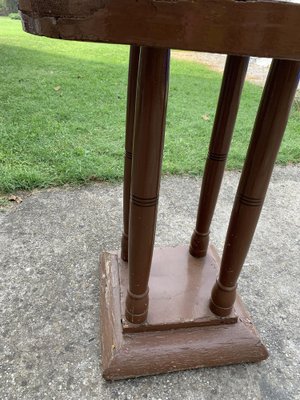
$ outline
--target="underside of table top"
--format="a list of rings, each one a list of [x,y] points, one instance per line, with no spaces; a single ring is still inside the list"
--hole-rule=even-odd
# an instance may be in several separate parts
[[[20,0],[19,3],[24,29],[30,33],[61,39],[141,45],[239,55],[249,55],[253,56],[300,60],[300,4],[287,3],[275,1],[192,0]]]

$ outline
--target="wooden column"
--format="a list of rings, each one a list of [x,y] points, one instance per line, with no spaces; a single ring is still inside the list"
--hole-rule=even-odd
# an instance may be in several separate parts
[[[220,316],[229,315],[235,302],[237,281],[252,240],[262,207],[274,164],[286,126],[290,109],[293,101],[299,78],[300,61],[273,60],[267,80],[258,112],[250,144],[235,200],[228,230],[221,264],[219,277],[212,291],[210,305],[211,311]]]
[[[130,193],[131,183],[132,152],[132,150],[134,127],[135,105],[136,101],[136,92],[138,68],[139,60],[140,46],[130,45],[129,67],[128,78],[127,101],[126,130],[125,150],[124,165],[123,203],[123,230],[121,250],[121,257],[124,261],[128,261],[128,242],[129,220]]]
[[[212,134],[210,145],[203,178],[197,216],[196,226],[191,239],[190,248],[190,254],[195,257],[203,257],[206,255],[209,242],[209,231],[217,200],[224,172],[227,156],[229,150],[239,105],[242,90],[249,61],[249,57],[233,56],[228,56],[226,61],[221,89]]]
[[[161,169],[168,90],[170,50],[166,49],[147,47],[141,47],[137,87],[132,167],[129,233],[129,287],[126,302],[126,317],[128,321],[136,324],[144,322],[147,318],[148,304],[148,283],[153,252]]]

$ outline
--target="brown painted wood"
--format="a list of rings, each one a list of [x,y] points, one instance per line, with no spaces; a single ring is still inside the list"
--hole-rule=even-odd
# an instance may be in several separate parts
[[[219,278],[213,289],[211,299],[211,310],[219,316],[224,316],[231,312],[235,299],[237,281],[251,243],[263,204],[273,167],[287,123],[289,113],[299,81],[300,63],[295,61],[273,60],[267,80],[258,112],[250,144],[235,200],[225,243]]]
[[[138,78],[131,181],[132,190],[129,215],[127,206],[124,217],[126,227],[130,213],[129,234],[129,289],[127,293],[125,315],[132,324],[140,324],[136,329],[120,319],[124,316],[124,305],[122,312],[120,293],[117,255],[104,254],[101,263],[101,306],[103,370],[105,378],[114,379],[208,366],[257,361],[267,358],[267,354],[236,292],[236,283],[253,235],[287,119],[299,73],[299,62],[274,60],[259,111],[229,226],[219,279],[212,290],[210,308],[214,316],[207,310],[208,294],[198,309],[205,308],[205,323],[213,321],[229,321],[235,299],[234,311],[238,317],[235,323],[210,326],[193,326],[198,310],[189,310],[188,318],[183,318],[182,329],[175,314],[175,321],[168,320],[168,326],[177,329],[166,329],[166,325],[149,315],[152,328],[148,331],[149,323],[145,323],[148,309],[148,284],[153,251],[167,96],[169,61],[169,48],[215,52],[239,56],[251,55],[293,60],[300,60],[300,5],[273,1],[197,0],[65,0],[18,0],[24,28],[27,32],[62,39],[130,44],[142,47]],[[128,198],[130,175],[126,165],[126,202]],[[210,278],[205,276],[202,285],[211,287]],[[124,259],[126,254],[125,243],[123,247]],[[216,190],[219,185],[218,181],[212,190]],[[161,321],[166,318],[161,314]]]
[[[51,37],[75,40],[131,44],[212,52],[236,55],[252,55],[266,57],[294,59],[300,59],[300,32],[299,28],[300,14],[300,5],[296,4],[273,1],[196,0],[175,1],[165,0],[67,0],[63,1],[51,0],[19,0],[24,29],[28,32]]]
[[[196,257],[202,257],[206,255],[209,241],[209,231],[216,204],[224,172],[226,162],[240,101],[241,94],[249,61],[249,57],[228,56],[226,61],[218,104],[209,149],[208,155],[204,172],[197,214],[196,226],[191,239],[190,248],[190,254]]]
[[[121,256],[124,261],[128,261],[128,242],[129,220],[130,197],[131,179],[132,155],[135,110],[136,94],[137,81],[140,47],[138,46],[131,45],[130,49],[129,64],[128,78],[127,101],[126,130],[124,165],[123,201],[123,229],[121,249]]]
[[[137,87],[135,116],[131,187],[130,217],[129,228],[129,286],[126,304],[126,317],[130,323],[143,323],[147,317],[148,303],[148,283],[152,258],[154,242],[161,169],[168,90],[170,50],[146,47],[141,47]]]
[[[247,362],[256,362],[266,359],[268,354],[257,333],[239,297],[236,302],[235,309],[238,315],[238,323],[214,326],[208,326],[160,331],[132,333],[123,333],[121,319],[120,296],[118,269],[122,263],[118,264],[118,255],[111,253],[103,253],[101,257],[101,278],[100,282],[101,294],[100,304],[101,320],[102,366],[104,379],[113,380],[163,373],[180,370]]]
[[[209,302],[211,290],[215,282],[219,267],[219,259],[214,248],[210,247],[207,256],[200,259],[197,259],[191,256],[186,246],[157,249],[154,252],[149,283],[149,290],[150,296],[147,320],[142,325],[130,324],[125,318],[125,302],[128,286],[128,264],[120,258],[119,265],[122,319],[123,329],[124,332],[135,332],[173,329],[200,326],[217,325],[237,322],[237,316],[234,311],[226,318],[216,316],[209,308]]]

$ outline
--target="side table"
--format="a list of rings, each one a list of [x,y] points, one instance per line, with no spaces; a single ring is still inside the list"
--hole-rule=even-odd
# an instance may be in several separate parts
[[[121,252],[102,253],[101,258],[101,330],[103,377],[112,380],[193,368],[264,360],[268,355],[237,292],[237,282],[254,234],[295,93],[298,84],[300,68],[300,5],[275,1],[190,0],[69,0],[62,2],[55,0],[20,0],[19,4],[24,28],[27,32],[62,39],[130,44],[125,155],[124,190],[124,226]],[[170,55],[170,48],[215,52],[227,54],[227,58],[202,185],[195,228],[189,247],[160,248],[154,249],[154,244],[167,104]],[[209,239],[209,230],[222,180],[248,63],[250,56],[269,57],[273,60],[258,110],[248,151],[234,203],[221,260]]]

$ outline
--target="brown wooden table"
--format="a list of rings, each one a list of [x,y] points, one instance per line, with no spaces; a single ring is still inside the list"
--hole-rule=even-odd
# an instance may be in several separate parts
[[[257,224],[299,79],[300,63],[300,5],[273,1],[189,0],[20,0],[19,4],[25,31],[32,33],[62,39],[130,44],[124,187],[124,228],[121,253],[104,253],[101,258],[101,329],[103,374],[106,379],[116,379],[198,367],[260,361],[267,357],[267,353],[236,291],[238,278],[249,248]],[[170,48],[228,54],[201,190],[196,224],[189,248],[185,247],[154,249],[154,243],[168,91]],[[222,179],[248,63],[250,56],[269,57],[273,60],[259,107],[229,224],[221,261],[213,246],[209,244],[209,231]]]

